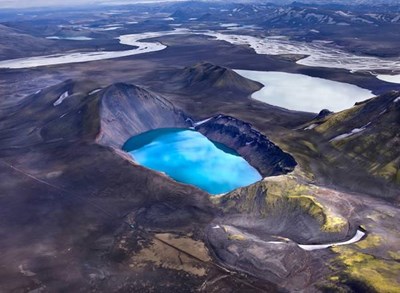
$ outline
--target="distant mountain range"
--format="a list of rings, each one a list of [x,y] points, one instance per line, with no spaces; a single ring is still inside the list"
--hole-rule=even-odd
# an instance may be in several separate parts
[[[351,1],[345,0],[303,0],[299,1],[281,0],[271,0],[267,1],[259,0],[234,0],[229,2],[244,3],[270,3],[282,5],[294,3],[313,4],[319,4],[323,5],[330,4],[353,5],[398,5],[400,4],[398,0],[355,0]],[[228,1],[224,1],[222,2],[226,2]],[[214,2],[216,1],[211,1]]]
[[[234,18],[235,22],[243,21],[247,21],[259,26],[276,27],[290,25],[295,25],[305,27],[319,24],[347,26],[352,25],[379,25],[387,23],[394,24],[400,23],[400,14],[398,9],[391,7],[387,5],[374,8],[368,7],[347,6],[338,4],[333,4],[329,1],[317,2],[320,4],[332,4],[330,5],[311,5],[306,3],[294,2],[287,5],[276,5],[273,3],[263,3],[258,3],[221,3],[210,5],[199,2],[189,2],[176,4],[165,9],[172,12],[171,17],[180,21],[191,20],[195,19],[201,21],[230,21]],[[369,0],[359,0],[362,2],[368,3]],[[375,4],[381,3],[378,0]]]

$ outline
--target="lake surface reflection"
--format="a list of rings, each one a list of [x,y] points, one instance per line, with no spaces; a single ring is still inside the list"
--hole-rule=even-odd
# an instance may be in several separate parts
[[[313,77],[301,74],[278,72],[239,70],[234,70],[239,74],[246,78],[262,83],[264,86],[261,90],[253,94],[252,98],[269,104],[292,110],[318,113],[323,109],[327,109],[336,112],[350,108],[357,102],[365,100],[374,96],[371,91],[359,87],[355,85]]]
[[[240,187],[249,185],[258,181],[262,178],[256,169],[252,167],[249,163],[233,150],[221,144],[213,142],[195,130],[168,128],[154,130],[135,136],[126,142],[123,148],[126,151],[140,164],[151,169],[163,172],[176,181],[196,186],[201,189],[206,191],[211,194],[220,194],[228,192]]]

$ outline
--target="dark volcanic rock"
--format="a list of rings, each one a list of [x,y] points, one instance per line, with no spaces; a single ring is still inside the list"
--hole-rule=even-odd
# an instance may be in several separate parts
[[[322,109],[324,110],[321,110],[319,114],[313,119],[315,120],[319,120],[324,118],[332,114],[333,114],[333,112],[327,109]]]
[[[196,129],[210,139],[223,144],[237,151],[242,156],[265,177],[269,176],[285,174],[292,171],[297,164],[292,156],[284,152],[272,142],[264,135],[252,128],[252,125],[232,117],[228,116],[219,115],[197,126]]]

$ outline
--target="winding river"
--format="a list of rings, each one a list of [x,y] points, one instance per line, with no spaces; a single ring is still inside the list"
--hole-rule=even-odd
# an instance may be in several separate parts
[[[400,71],[400,58],[380,58],[376,57],[355,55],[344,51],[327,42],[320,41],[310,42],[302,42],[291,40],[285,37],[267,37],[263,38],[259,37],[207,30],[201,31],[191,30],[183,28],[175,28],[174,30],[157,32],[150,32],[135,34],[121,35],[118,40],[121,44],[136,47],[130,50],[114,51],[79,52],[13,59],[0,61],[0,68],[16,69],[65,64],[86,62],[109,59],[124,57],[153,52],[164,50],[166,46],[157,41],[147,42],[144,40],[168,35],[191,34],[208,36],[218,40],[227,42],[236,45],[243,45],[252,48],[257,54],[276,55],[290,54],[299,55],[305,55],[306,57],[297,61],[297,64],[313,67],[339,68],[348,70],[352,72],[360,71],[381,70]],[[396,83],[400,83],[399,75],[378,75],[377,78],[387,82]]]
[[[170,34],[178,34],[183,33],[178,29],[173,31],[157,32],[152,32],[137,34],[120,35],[119,40],[120,44],[136,47],[130,50],[116,51],[81,52],[61,54],[57,54],[42,56],[22,58],[6,60],[0,61],[0,68],[16,69],[27,68],[32,68],[36,67],[66,64],[86,62],[110,59],[118,58],[164,50],[167,47],[159,42],[147,42],[142,40],[163,36]]]

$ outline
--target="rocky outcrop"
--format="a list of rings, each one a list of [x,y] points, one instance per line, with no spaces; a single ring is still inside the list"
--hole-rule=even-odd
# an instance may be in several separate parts
[[[313,119],[315,120],[319,120],[324,118],[332,114],[333,114],[333,112],[327,109],[324,109],[320,111],[318,115]]]
[[[243,157],[265,177],[284,174],[292,172],[297,164],[292,156],[284,152],[264,135],[253,128],[251,124],[242,121],[230,116],[219,115],[203,123],[196,125],[196,129],[211,140],[221,143],[237,151]]]

